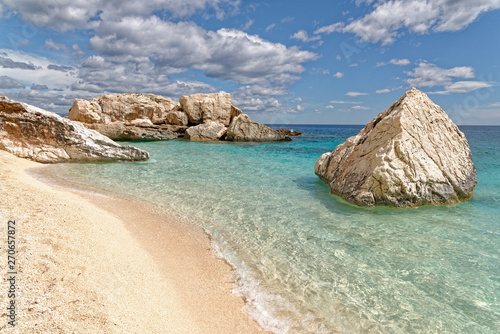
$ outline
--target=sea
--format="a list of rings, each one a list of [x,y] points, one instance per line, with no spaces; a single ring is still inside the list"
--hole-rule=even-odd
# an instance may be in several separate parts
[[[303,134],[289,142],[249,143],[219,142],[192,142],[181,139],[155,142],[124,142],[148,151],[152,157],[148,162],[116,163],[69,163],[50,166],[50,173],[77,187],[85,187],[147,202],[204,228],[211,239],[215,251],[232,265],[236,291],[245,297],[247,313],[265,329],[275,333],[500,333],[500,126],[460,126],[469,141],[478,175],[478,182],[472,200],[460,204],[405,209],[386,207],[367,208],[354,206],[331,194],[328,187],[314,174],[314,164],[319,157],[361,130],[359,125],[284,125]]]

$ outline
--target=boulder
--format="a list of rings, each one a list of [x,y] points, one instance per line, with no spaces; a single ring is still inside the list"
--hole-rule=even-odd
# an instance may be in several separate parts
[[[477,182],[477,176],[469,146],[465,136],[440,107],[433,103],[426,94],[414,88],[407,92],[388,109],[381,113],[355,136],[349,138],[332,152],[323,154],[316,163],[315,172],[330,188],[332,193],[340,196],[347,201],[360,205],[385,205],[401,207],[411,207],[429,204],[449,204],[470,199],[473,195],[473,189]]]
[[[291,140],[290,138],[278,132],[267,126],[253,121],[245,114],[241,114],[233,119],[227,130],[226,140],[233,141],[276,141]]]
[[[128,146],[121,146],[97,132],[88,129],[80,123],[63,118],[57,114],[22,103],[10,100],[5,97],[0,97],[0,148],[20,157],[44,163],[75,161],[81,162],[96,161],[110,161],[121,160],[132,161],[149,159],[149,154],[142,150]]]
[[[81,122],[85,125],[115,140],[163,140],[176,138],[183,136],[188,120],[187,116],[180,108],[180,104],[168,98],[151,94],[109,94],[100,96],[90,101],[76,100],[70,109],[69,118]]]
[[[213,121],[209,121],[210,122],[187,128],[185,134],[185,138],[194,141],[218,140],[222,138],[226,135],[227,129],[224,125]]]
[[[237,113],[237,109],[232,108],[230,93],[220,92],[221,93],[201,94],[195,94],[187,96],[181,96],[179,100],[183,111],[187,114],[190,125],[196,125],[212,121],[228,126],[231,121],[231,115]]]
[[[173,125],[186,126],[188,125],[188,118],[187,114],[181,111],[172,111],[167,114],[165,118],[165,123]]]

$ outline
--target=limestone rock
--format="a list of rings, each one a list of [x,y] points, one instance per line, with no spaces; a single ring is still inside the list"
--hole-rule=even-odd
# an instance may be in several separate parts
[[[229,93],[221,92],[220,93],[202,94],[195,94],[187,96],[181,96],[179,100],[183,111],[187,114],[190,124],[196,125],[212,121],[228,126],[231,121],[231,115],[237,113],[237,108],[233,110],[231,103],[231,98]]]
[[[233,119],[227,130],[226,140],[233,141],[277,141],[290,140],[290,138],[278,132],[267,126],[253,121],[245,114],[241,114]]]
[[[187,114],[181,111],[172,111],[167,114],[165,118],[165,123],[173,125],[186,126],[188,125],[188,118]]]
[[[180,104],[168,98],[151,94],[129,94],[109,94],[100,96],[90,101],[76,100],[70,109],[69,118],[81,122],[85,125],[115,140],[161,140],[177,138],[183,135],[185,129],[176,126],[185,127],[188,122],[186,114],[180,110]],[[167,125],[174,125],[173,128]]]
[[[188,128],[185,134],[185,138],[196,141],[213,140],[218,140],[225,136],[227,129],[224,125],[213,121],[209,121],[209,122]]]
[[[90,129],[95,130],[113,140],[122,141],[144,141],[167,140],[183,137],[187,127],[183,126],[177,126],[165,124],[159,125],[153,125],[148,127],[144,126],[128,126],[123,122],[114,122],[106,124],[83,124]]]
[[[465,136],[440,107],[433,103],[426,94],[414,88],[407,92],[388,109],[380,114],[355,136],[349,138],[332,152],[323,154],[316,163],[315,172],[330,188],[332,193],[358,205],[387,205],[401,207],[410,207],[428,204],[446,204],[470,199],[473,195],[473,189],[477,182],[477,176],[469,146]]]
[[[81,99],[77,99],[73,104],[69,112],[69,119],[77,121],[84,123],[101,123],[101,112],[102,114],[101,108],[98,103]]]
[[[10,100],[5,97],[0,97],[0,148],[20,157],[46,163],[72,161],[84,161],[145,160],[149,159],[149,154],[142,150],[128,146],[121,146],[97,132],[85,128],[81,123],[68,120],[54,113],[22,103]]]

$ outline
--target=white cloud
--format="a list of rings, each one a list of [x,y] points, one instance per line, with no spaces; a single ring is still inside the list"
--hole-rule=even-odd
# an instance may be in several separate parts
[[[302,51],[295,46],[289,47],[279,43],[273,43],[265,40],[256,35],[250,35],[241,31],[229,29],[221,29],[217,31],[207,31],[193,23],[187,22],[174,23],[164,21],[154,16],[146,19],[137,17],[126,17],[119,21],[109,22],[103,22],[96,31],[96,35],[90,39],[90,48],[114,64],[125,64],[131,62],[147,67],[154,66],[157,73],[180,73],[190,68],[203,71],[207,76],[227,80],[233,80],[241,84],[273,84],[279,86],[287,86],[300,79],[298,75],[305,70],[301,63],[316,59],[318,55],[308,51]]]
[[[299,40],[303,42],[307,42],[319,40],[321,37],[319,36],[309,37],[307,32],[304,30],[300,30],[289,37],[292,39],[294,39]]]
[[[17,81],[12,79],[7,76],[0,76],[0,89],[21,89],[25,88],[25,85]]]
[[[324,108],[328,109],[334,109],[336,108],[332,105],[329,105]]]
[[[251,19],[249,20],[248,20],[246,24],[241,26],[241,30],[245,31],[249,29],[252,26],[254,22],[255,21]]]
[[[67,51],[67,49],[68,49],[66,45],[54,42],[52,39],[47,39],[45,42],[45,47],[50,48],[48,49],[53,49],[57,51],[61,50],[63,51]]]
[[[359,36],[362,41],[368,41],[374,43],[381,42],[384,44],[391,44],[397,37],[399,32],[404,28],[408,29],[410,32],[422,34],[432,31],[440,32],[445,31],[455,31],[460,30],[466,27],[475,20],[482,13],[500,8],[500,0],[435,0],[431,1],[421,0],[394,0],[390,1],[380,0],[374,6],[373,11],[361,18],[353,21],[346,26],[342,31],[353,33]]]
[[[356,97],[361,96],[368,95],[368,93],[359,92],[351,91],[349,93],[348,91],[345,95],[352,97]]]
[[[290,101],[294,103],[301,102],[302,102],[302,98],[300,97],[298,97],[293,99]]]
[[[156,11],[165,11],[178,18],[184,18],[203,10],[207,13],[213,11],[217,17],[222,18],[226,12],[233,12],[240,6],[240,0],[152,0],[139,2],[134,0],[64,0],[50,1],[28,0],[2,0],[4,11],[8,10],[21,15],[22,19],[36,26],[45,26],[65,31],[77,28],[94,28],[98,23],[94,18],[100,18],[106,21],[113,20],[125,16],[149,16]]]
[[[400,59],[392,58],[388,63],[384,62],[377,63],[377,67],[384,66],[390,64],[401,66],[405,66],[410,64],[411,62],[407,59]]]
[[[333,76],[337,78],[342,78],[344,77],[344,73],[340,72],[336,72]]]
[[[440,94],[444,95],[446,94],[461,93],[467,93],[479,89],[483,88],[492,87],[492,84],[487,82],[479,81],[459,81],[445,86],[445,91],[429,92],[429,94]]]
[[[283,18],[279,21],[282,23],[288,23],[294,21],[294,17],[286,17],[284,18]]]
[[[276,24],[274,23],[266,27],[265,31],[268,32],[272,31],[276,26]]]
[[[386,89],[376,90],[376,93],[379,94],[387,93],[391,92],[391,90],[387,88]]]
[[[361,106],[357,105],[358,106],[354,106],[350,109],[357,110],[368,110],[372,108],[370,108],[365,106]]]
[[[305,110],[305,108],[303,106],[299,105],[298,106],[297,104],[296,109],[301,112]]]
[[[430,87],[451,85],[453,78],[470,79],[475,77],[474,70],[472,67],[465,66],[450,68],[452,69],[442,69],[433,64],[422,62],[419,66],[412,71],[407,73],[411,78],[405,80],[410,86],[421,87]]]
[[[317,29],[314,33],[315,34],[326,34],[328,35],[334,32],[341,32],[344,26],[344,24],[340,22],[339,23],[335,23],[330,25],[321,27]]]

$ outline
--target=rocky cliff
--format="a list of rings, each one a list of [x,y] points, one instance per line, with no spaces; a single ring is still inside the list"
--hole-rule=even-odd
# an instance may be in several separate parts
[[[128,146],[121,146],[98,132],[85,128],[81,123],[68,120],[53,113],[22,103],[10,100],[5,97],[0,97],[0,148],[21,157],[44,163],[75,161],[85,161],[146,160],[150,157],[147,152]]]
[[[75,101],[70,110],[69,119],[81,122],[89,128],[94,129],[114,140],[163,140],[184,137],[190,140],[218,140],[225,139],[226,131],[231,125],[234,119],[244,113],[231,103],[231,97],[229,93],[220,92],[208,94],[196,94],[180,97],[179,104],[166,97],[149,94],[109,94],[98,97],[90,101],[80,99]],[[288,137],[280,135],[269,127],[270,131],[261,131],[256,134],[261,136],[254,139],[262,141],[282,140]]]
[[[410,207],[428,204],[444,204],[467,200],[473,197],[473,189],[477,182],[477,177],[468,143],[464,135],[440,107],[433,103],[426,94],[414,88],[407,92],[388,109],[380,114],[355,136],[349,138],[332,152],[323,154],[316,163],[315,172],[330,188],[332,193],[358,205],[387,205],[401,207]]]

